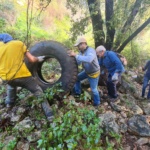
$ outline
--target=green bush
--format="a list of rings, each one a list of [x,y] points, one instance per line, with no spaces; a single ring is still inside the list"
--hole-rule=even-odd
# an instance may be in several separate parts
[[[136,43],[132,43],[132,45],[131,46],[127,46],[122,53],[126,58],[128,62],[128,67],[131,68],[139,66],[140,63],[141,65],[141,59],[142,59],[140,54],[140,50],[137,44]]]
[[[2,30],[5,26],[6,24],[5,19],[4,19],[0,17],[0,29]]]

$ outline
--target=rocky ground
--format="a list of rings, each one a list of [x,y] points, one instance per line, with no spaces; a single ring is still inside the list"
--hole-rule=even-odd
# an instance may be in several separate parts
[[[150,150],[150,103],[145,99],[140,97],[141,93],[141,84],[142,76],[137,72],[133,71],[129,71],[128,74],[123,75],[122,84],[119,88],[119,100],[115,103],[110,103],[107,99],[103,99],[101,104],[97,109],[91,105],[90,97],[89,93],[90,89],[87,90],[83,98],[77,99],[70,95],[64,98],[63,102],[56,101],[52,106],[54,113],[56,118],[63,115],[65,109],[71,109],[70,101],[74,107],[83,108],[81,109],[87,108],[94,111],[101,120],[101,128],[103,128],[106,135],[110,133],[115,133],[115,136],[111,136],[109,141],[114,149],[133,150]],[[5,150],[12,150],[10,149],[22,150],[37,149],[37,141],[42,137],[42,131],[50,126],[42,112],[40,106],[32,104],[33,98],[28,92],[20,91],[18,95],[18,99],[16,105],[10,110],[6,108],[3,104],[4,99],[6,95],[5,91],[5,87],[1,86],[0,92],[1,96],[0,99],[1,103],[0,108],[0,149]],[[106,87],[99,87],[101,96],[107,93]],[[117,136],[120,141],[117,141]],[[119,146],[117,145],[119,142]],[[105,147],[102,148],[105,149]]]

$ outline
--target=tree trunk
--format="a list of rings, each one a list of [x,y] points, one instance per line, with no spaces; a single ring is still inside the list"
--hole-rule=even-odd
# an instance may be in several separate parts
[[[100,45],[104,45],[105,37],[103,29],[103,22],[100,10],[100,1],[98,0],[88,0],[88,5],[89,9],[92,22],[93,30],[94,37],[95,43],[95,47],[96,47]]]
[[[147,21],[144,22],[132,35],[127,38],[117,50],[117,52],[121,52],[128,43],[136,36],[137,36],[137,34],[141,32],[149,23],[150,25],[150,18],[148,18]]]
[[[112,22],[112,19],[114,11],[113,8],[114,4],[113,0],[105,0],[105,9],[106,23],[107,32],[106,37],[106,42],[105,46],[107,50],[108,49],[110,50],[112,48],[114,39],[115,32],[115,28]]]
[[[123,35],[128,29],[131,25],[135,18],[138,12],[140,7],[143,0],[136,0],[134,4],[133,8],[130,14],[123,27],[121,31],[121,32],[120,36],[117,37],[115,45],[115,49],[117,49],[121,43],[121,40]]]

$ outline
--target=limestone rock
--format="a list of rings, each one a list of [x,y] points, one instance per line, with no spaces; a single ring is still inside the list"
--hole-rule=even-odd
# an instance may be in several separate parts
[[[130,71],[130,69],[127,73],[129,74],[127,75],[133,76],[137,76],[135,72],[134,71]]]
[[[16,114],[20,115],[24,113],[26,110],[25,108],[21,107],[19,107],[16,113]]]
[[[120,127],[120,132],[123,133],[127,132],[128,126],[124,123],[125,124],[121,124]]]
[[[20,120],[21,116],[19,115],[17,116],[13,113],[11,117],[11,122],[18,122]]]
[[[27,117],[26,118],[17,124],[16,124],[14,128],[20,130],[18,131],[23,131],[27,129],[31,130],[35,127],[33,123],[30,119],[31,118]]]
[[[112,102],[110,102],[110,104],[111,108],[117,112],[121,112],[122,110],[121,111],[121,106],[118,105]]]
[[[118,120],[120,121],[119,122],[124,124],[126,121],[126,120],[122,118]]]
[[[136,114],[143,114],[143,110],[137,105],[136,105],[132,107],[132,111]]]
[[[106,128],[106,132],[110,133],[111,132],[119,133],[119,126],[114,120],[109,122],[108,123],[105,127],[106,127],[105,130]]]
[[[104,114],[99,115],[99,117],[102,123],[102,126],[105,128],[106,132],[110,133],[108,132],[112,131],[118,133],[119,131],[119,127],[117,123],[115,122],[116,116],[117,115],[111,112],[107,112]]]
[[[12,110],[11,117],[11,121],[12,123],[16,123],[16,122],[20,121],[20,120],[25,113],[26,111],[26,109],[22,107],[17,107],[19,108],[15,108]]]
[[[6,112],[6,108],[2,108],[1,110],[0,108],[0,114],[5,113]]]
[[[127,118],[127,117],[126,113],[122,111],[121,113],[120,113],[123,118]]]
[[[150,116],[136,115],[132,117],[128,120],[128,129],[130,133],[140,136],[150,137],[150,123],[149,125],[150,120]]]
[[[149,139],[147,138],[140,138],[136,143],[136,144],[141,145],[143,145],[149,143]]]
[[[103,106],[104,104],[104,106],[108,106],[108,102],[104,102]]]
[[[150,115],[150,102],[148,105],[143,108],[143,110],[146,115]]]
[[[110,111],[109,111],[104,114],[100,114],[99,116],[100,120],[104,123],[107,123],[114,120],[115,118],[116,120],[116,114],[115,114]]]
[[[131,147],[130,146],[126,146],[125,148],[124,146],[124,150],[131,150]]]
[[[132,85],[130,80],[128,80],[126,76],[122,76],[122,82],[120,88],[119,86],[119,90],[121,93],[125,93],[130,92],[135,93],[136,91],[136,89],[134,85]]]
[[[17,150],[29,150],[29,143],[25,142],[23,142],[19,141],[17,144]]]
[[[42,127],[42,123],[40,121],[36,120],[34,123],[36,128],[39,129]]]
[[[36,142],[41,136],[41,131],[36,131],[38,132],[35,132],[28,136],[27,138],[29,142]]]

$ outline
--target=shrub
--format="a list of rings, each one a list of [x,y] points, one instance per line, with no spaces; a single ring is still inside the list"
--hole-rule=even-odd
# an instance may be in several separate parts
[[[100,147],[100,141],[101,133],[103,132],[100,128],[100,120],[92,110],[78,108],[76,109],[74,108],[67,112],[61,117],[56,118],[51,126],[46,131],[42,133],[42,137],[38,142],[38,148],[46,149],[51,150],[55,149],[59,150],[63,149],[67,149],[71,150],[76,149],[95,149],[99,147]]]

